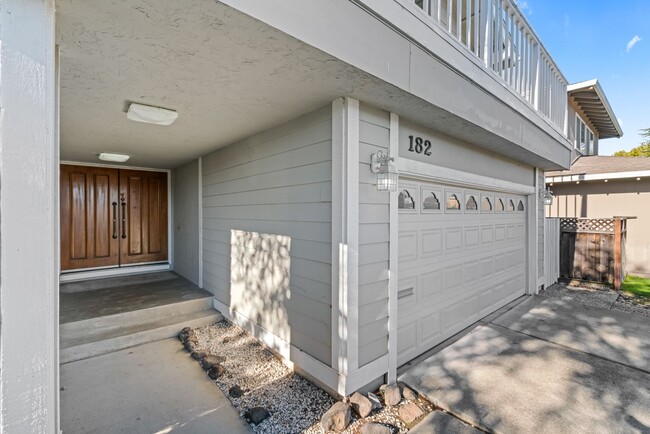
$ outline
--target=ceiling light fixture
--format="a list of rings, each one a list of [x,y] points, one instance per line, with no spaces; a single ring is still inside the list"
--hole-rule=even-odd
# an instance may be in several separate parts
[[[104,161],[115,162],[126,162],[130,157],[131,156],[125,154],[109,153],[100,153],[99,155],[99,159]]]
[[[136,103],[130,103],[127,113],[127,119],[139,122],[149,123],[157,125],[171,125],[176,119],[178,115],[176,111],[171,110],[159,107],[144,105]]]

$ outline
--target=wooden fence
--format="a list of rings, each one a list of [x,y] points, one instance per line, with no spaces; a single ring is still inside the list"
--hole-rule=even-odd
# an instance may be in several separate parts
[[[608,218],[598,219],[576,218],[560,218],[560,250],[560,278],[573,279],[605,283],[612,285],[618,290],[626,275],[625,246],[627,234],[627,220],[623,218]]]

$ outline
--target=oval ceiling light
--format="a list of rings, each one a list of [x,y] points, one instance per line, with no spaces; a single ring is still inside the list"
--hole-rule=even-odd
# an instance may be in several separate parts
[[[100,153],[99,155],[99,159],[104,161],[117,162],[126,162],[130,157],[131,156],[125,154],[109,153]]]
[[[130,103],[127,113],[127,119],[135,121],[159,125],[171,125],[176,119],[178,115],[176,111],[171,110],[159,107],[144,105],[136,103]]]

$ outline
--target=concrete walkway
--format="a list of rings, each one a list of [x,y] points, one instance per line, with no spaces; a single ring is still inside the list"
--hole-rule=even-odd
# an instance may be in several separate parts
[[[579,433],[650,432],[650,322],[647,318],[538,296],[524,298],[522,302],[508,307],[488,317],[465,335],[401,375],[399,379],[426,396],[433,402],[463,420],[489,431],[508,433],[564,432]]]
[[[88,359],[61,365],[61,422],[63,434],[111,433],[252,433],[250,427],[239,416],[227,398],[183,348],[178,339],[167,339]]]

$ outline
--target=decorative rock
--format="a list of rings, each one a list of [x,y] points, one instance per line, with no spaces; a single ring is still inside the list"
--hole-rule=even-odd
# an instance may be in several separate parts
[[[379,423],[368,423],[360,426],[360,434],[392,434],[394,430],[390,427]]]
[[[407,386],[406,385],[402,385],[402,396],[407,400],[416,400],[418,396],[416,392],[411,389]]]
[[[424,415],[424,411],[416,404],[414,402],[410,402],[402,405],[399,407],[398,412],[399,417],[408,425],[412,423],[423,415]]]
[[[178,337],[180,341],[185,341],[189,336],[194,334],[193,330],[189,327],[186,327],[182,329],[179,334]]]
[[[182,342],[186,350],[191,353],[194,352],[197,346],[197,343],[191,340],[188,339]]]
[[[321,425],[325,432],[334,431],[339,432],[345,430],[351,422],[351,413],[349,405],[343,402],[337,402],[321,417]]]
[[[234,398],[240,398],[242,395],[243,397],[244,391],[237,385],[233,386],[229,389],[229,395]]]
[[[207,353],[204,351],[193,351],[191,355],[193,359],[198,360],[200,360],[199,361],[207,356]]]
[[[381,409],[383,406],[379,397],[375,394],[371,392],[370,391],[367,395],[367,396],[372,405],[372,410]]]
[[[212,366],[207,372],[209,377],[213,380],[215,380],[222,376],[225,372],[225,368],[222,366],[217,364],[217,365]]]
[[[356,391],[349,399],[352,409],[362,418],[367,417],[371,412],[373,408],[372,402],[367,398],[363,395]]]
[[[401,395],[400,388],[396,385],[387,385],[383,390],[383,395],[385,404],[389,406],[394,406],[399,404],[401,400]]]
[[[225,362],[226,358],[225,357],[212,354],[203,357],[200,361],[201,365],[206,371],[213,367],[215,365],[221,364],[221,363]]]
[[[255,407],[245,412],[244,417],[248,422],[257,425],[269,417],[270,413],[265,408],[261,407]]]

